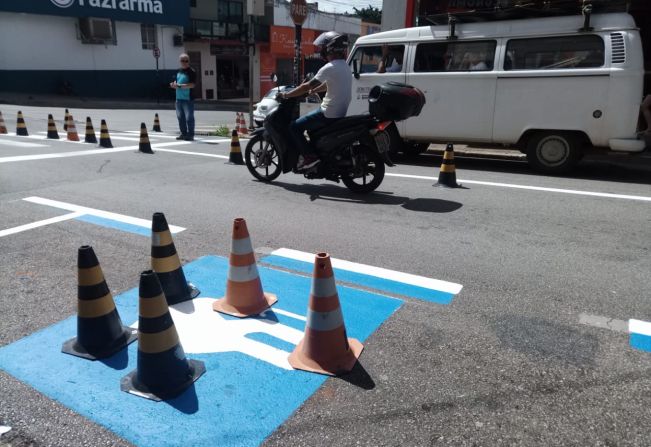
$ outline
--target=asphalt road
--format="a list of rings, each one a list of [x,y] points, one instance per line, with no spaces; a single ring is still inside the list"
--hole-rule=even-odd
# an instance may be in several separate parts
[[[428,155],[404,161],[391,169],[376,194],[355,196],[339,185],[286,174],[270,185],[255,181],[244,167],[226,164],[224,159],[196,154],[229,155],[229,140],[213,140],[175,145],[176,139],[152,136],[155,155],[139,154],[135,149],[72,157],[2,160],[7,157],[85,151],[79,143],[0,136],[0,231],[68,213],[22,200],[35,196],[147,219],[156,211],[164,211],[170,223],[188,228],[174,239],[184,263],[209,254],[229,256],[232,218],[245,216],[256,249],[286,247],[309,252],[327,251],[337,258],[458,283],[464,288],[451,304],[444,306],[403,296],[406,303],[367,340],[359,365],[348,377],[330,379],[263,443],[269,446],[581,445],[634,446],[651,445],[651,353],[631,349],[627,333],[596,326],[597,317],[625,321],[631,318],[650,321],[651,175],[636,162],[625,164],[603,161],[584,162],[572,177],[535,176],[523,162],[457,157],[457,175],[464,189],[433,188],[441,158]],[[101,254],[101,262],[114,296],[137,285],[138,273],[149,264],[149,238],[71,220],[0,237],[0,346],[7,345],[76,313],[76,249],[90,242]],[[0,437],[0,445],[131,445],[122,439],[0,370],[0,423],[13,429]],[[97,111],[96,130],[103,115],[115,131],[114,145],[132,147],[128,134],[154,114],[147,111]],[[47,109],[23,109],[31,135],[43,131]],[[229,122],[231,113],[200,112],[199,123]],[[161,115],[163,129],[171,131],[175,125],[172,113]],[[15,110],[3,105],[4,118],[12,131]]]

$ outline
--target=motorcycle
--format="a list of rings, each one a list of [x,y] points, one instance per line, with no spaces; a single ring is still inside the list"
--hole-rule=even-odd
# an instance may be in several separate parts
[[[299,98],[281,99],[277,108],[264,119],[263,127],[253,131],[244,153],[247,168],[254,177],[262,181],[269,182],[274,180],[282,173],[303,174],[308,180],[323,179],[337,183],[341,180],[349,190],[356,193],[370,193],[380,186],[385,174],[385,166],[393,166],[389,154],[391,138],[385,129],[394,122],[390,120],[380,120],[370,114],[357,115],[342,118],[322,128],[307,134],[321,161],[320,163],[306,171],[298,171],[296,167],[299,154],[286,134],[297,109]]]

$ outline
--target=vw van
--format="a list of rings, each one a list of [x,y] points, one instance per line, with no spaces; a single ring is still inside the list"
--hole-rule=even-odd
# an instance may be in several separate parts
[[[625,13],[593,14],[587,27],[585,18],[580,15],[469,23],[457,23],[453,26],[429,26],[400,29],[364,36],[357,40],[347,60],[354,75],[352,98],[347,114],[354,115],[368,111],[368,92],[373,86],[392,81],[404,83],[417,87],[425,94],[426,104],[421,114],[396,124],[393,137],[404,151],[424,151],[430,143],[487,143],[508,147],[516,146],[527,155],[528,162],[537,170],[549,173],[568,172],[581,158],[585,149],[593,147],[631,153],[644,151],[646,144],[635,135],[640,103],[642,99],[644,70],[641,40],[633,18]]]

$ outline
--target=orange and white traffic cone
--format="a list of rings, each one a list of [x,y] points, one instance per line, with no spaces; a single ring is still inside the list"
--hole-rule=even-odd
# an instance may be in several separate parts
[[[67,140],[70,141],[80,141],[76,128],[74,120],[72,115],[70,113],[69,115],[67,129]]]
[[[264,293],[259,275],[253,250],[246,223],[243,218],[234,218],[232,244],[226,289],[226,296],[212,303],[215,311],[242,318],[261,313],[277,302],[276,294]]]
[[[7,134],[8,132],[8,131],[3,118],[2,115],[1,111],[0,113],[0,134]]]
[[[243,112],[241,112],[240,115],[240,122],[238,130],[239,135],[244,135],[248,134],[248,129],[247,129],[245,116]]]
[[[315,262],[312,286],[308,307],[308,312],[304,337],[287,359],[293,368],[328,375],[337,375],[351,371],[363,349],[363,345],[358,340],[347,337],[343,316],[340,305],[329,253],[318,253],[315,258]]]

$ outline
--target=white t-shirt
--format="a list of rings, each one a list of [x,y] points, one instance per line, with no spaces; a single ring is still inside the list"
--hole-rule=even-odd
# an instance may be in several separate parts
[[[347,110],[351,101],[352,91],[352,75],[349,67],[345,60],[341,59],[335,59],[322,67],[313,78],[320,82],[327,84],[327,92],[321,104],[321,108],[326,118],[341,118],[346,116]]]

